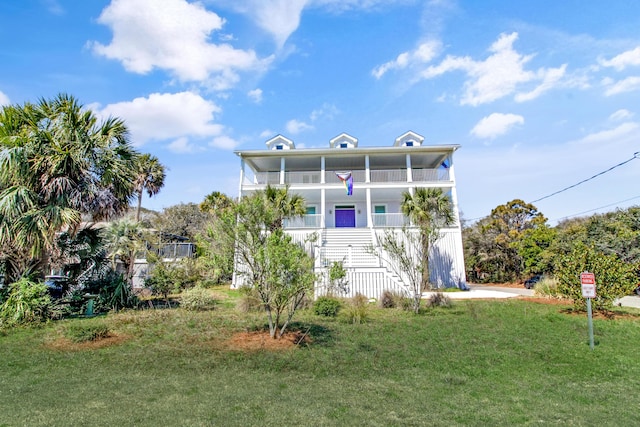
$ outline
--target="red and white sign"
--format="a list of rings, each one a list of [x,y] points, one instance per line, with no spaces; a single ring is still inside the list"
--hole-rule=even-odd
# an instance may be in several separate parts
[[[596,291],[595,274],[587,272],[583,272],[580,276],[581,282],[582,296],[585,298],[596,298]]]

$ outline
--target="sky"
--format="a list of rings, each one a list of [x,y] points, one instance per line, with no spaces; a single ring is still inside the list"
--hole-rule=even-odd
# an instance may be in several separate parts
[[[489,215],[492,209],[516,198],[533,203],[554,224],[561,220],[640,204],[640,141],[640,2],[633,0],[538,0],[534,1],[476,0],[105,0],[0,0],[0,105],[23,104],[70,93],[100,117],[117,116],[125,121],[138,151],[154,155],[168,168],[165,186],[157,196],[143,199],[143,207],[158,210],[180,203],[198,202],[215,190],[237,197],[240,161],[233,150],[265,149],[265,141],[281,133],[302,148],[328,147],[331,139],[344,132],[358,138],[360,147],[391,146],[396,138],[410,130],[424,136],[426,145],[459,144],[454,160],[459,207],[465,220],[472,221]]]

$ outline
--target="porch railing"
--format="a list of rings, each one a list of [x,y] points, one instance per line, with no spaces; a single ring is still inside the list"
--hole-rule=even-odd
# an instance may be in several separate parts
[[[285,228],[322,228],[322,214],[307,214],[302,217],[294,218],[286,218],[283,223]]]
[[[370,169],[370,180],[374,183],[397,182],[407,182],[407,169],[390,169],[378,170]],[[412,178],[413,182],[429,182],[446,181],[450,179],[449,169],[412,169]],[[285,184],[319,184],[321,180],[321,171],[289,171],[285,173]],[[280,183],[280,171],[271,171],[269,172],[260,172],[256,173],[253,180],[248,176],[245,182],[248,184],[254,184],[263,185]],[[354,182],[363,184],[366,180],[366,170],[351,170]],[[336,184],[341,183],[340,179],[336,176],[334,171],[326,171],[325,178],[327,183],[332,184]]]
[[[407,225],[411,225],[407,217],[401,213],[372,213],[373,227],[401,227]]]

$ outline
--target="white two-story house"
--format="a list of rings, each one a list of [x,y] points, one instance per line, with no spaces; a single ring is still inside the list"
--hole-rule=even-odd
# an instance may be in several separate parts
[[[441,230],[441,235],[430,252],[430,279],[437,287],[466,287],[461,231],[458,214],[453,155],[460,145],[425,145],[423,137],[413,132],[406,132],[386,147],[359,147],[357,138],[344,133],[332,139],[326,149],[296,149],[294,141],[279,135],[267,141],[265,150],[236,151],[241,161],[239,196],[242,197],[268,186],[289,186],[289,191],[300,195],[306,200],[307,214],[303,217],[285,222],[285,230],[300,242],[313,233],[318,236],[315,243],[307,244],[307,249],[315,258],[316,272],[325,276],[327,268],[333,261],[342,261],[347,270],[349,294],[361,293],[371,298],[379,298],[384,290],[402,291],[404,285],[382,260],[365,249],[369,244],[379,248],[378,239],[385,228],[411,225],[401,212],[402,193],[420,187],[437,187],[450,197],[456,220],[453,226]],[[350,176],[353,190],[349,195],[345,183],[339,176],[345,179]],[[242,275],[235,275],[234,286],[242,285]],[[315,294],[322,294],[323,283],[318,283]]]

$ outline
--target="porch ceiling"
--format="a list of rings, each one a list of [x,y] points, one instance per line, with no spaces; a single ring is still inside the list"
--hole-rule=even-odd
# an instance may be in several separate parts
[[[276,151],[269,150],[237,152],[254,171],[280,171],[281,157],[285,157],[285,169],[289,171],[318,171],[321,167],[321,157],[325,156],[325,167],[326,171],[347,170],[363,170],[365,166],[365,155],[369,155],[371,169],[397,169],[406,167],[406,154],[411,154],[412,168],[437,168],[447,156],[456,150],[458,146],[444,146],[442,147],[416,147],[412,148],[400,147],[388,147],[372,149],[341,149],[323,150],[319,149]]]

